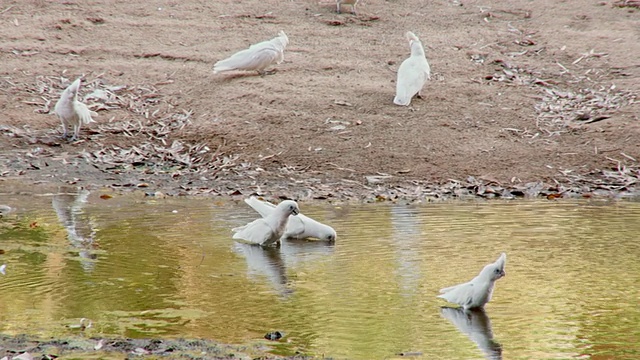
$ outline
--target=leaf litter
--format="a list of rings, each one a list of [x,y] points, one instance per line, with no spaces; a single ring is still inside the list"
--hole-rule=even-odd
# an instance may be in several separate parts
[[[104,173],[116,175],[129,174],[134,170],[146,177],[155,176],[185,177],[193,180],[179,186],[178,192],[165,191],[162,195],[207,194],[230,196],[265,195],[263,189],[282,198],[334,200],[389,201],[431,201],[453,198],[490,198],[545,197],[549,199],[580,196],[637,197],[640,167],[635,158],[623,155],[609,168],[580,174],[576,171],[561,170],[557,179],[546,182],[524,183],[515,178],[509,183],[500,183],[494,180],[472,177],[435,183],[406,177],[406,171],[395,176],[385,174],[365,175],[359,180],[354,180],[353,169],[347,178],[330,180],[324,176],[314,177],[315,173],[305,168],[300,169],[283,164],[279,172],[267,174],[258,164],[240,160],[240,154],[225,154],[223,141],[213,148],[210,137],[195,141],[185,140],[184,131],[193,131],[193,111],[176,105],[157,87],[171,82],[137,85],[111,85],[100,74],[91,79],[85,79],[81,90],[84,102],[100,115],[96,122],[83,131],[84,138],[76,143],[77,153],[69,152],[57,158],[65,163],[77,165],[80,158]],[[500,65],[501,71],[484,78],[489,81],[536,88],[543,94],[537,106],[536,130],[503,129],[534,141],[574,131],[575,127],[605,119],[613,112],[634,102],[637,96],[630,92],[618,90],[613,86],[583,87],[576,91],[562,89],[555,81],[543,80],[541,74],[499,59],[493,63]],[[38,113],[49,114],[61,91],[73,80],[58,76],[37,76],[34,84],[22,84],[22,90],[40,99],[29,103]],[[26,126],[22,128],[1,125],[0,132],[6,136],[25,139],[30,143],[61,147],[58,128],[35,131]],[[35,147],[22,154],[30,169],[38,170],[48,166],[48,158],[54,158],[54,152],[41,147]],[[103,142],[104,134],[123,136],[117,144]],[[150,187],[146,181],[113,185],[120,187],[140,188],[140,184]],[[330,121],[339,123],[328,130],[341,130],[350,122]],[[581,76],[574,83],[592,81],[588,76]],[[263,156],[260,161],[276,158],[278,154]],[[570,72],[561,66],[562,75]],[[16,175],[25,174],[21,169]],[[5,80],[13,86],[20,86]]]

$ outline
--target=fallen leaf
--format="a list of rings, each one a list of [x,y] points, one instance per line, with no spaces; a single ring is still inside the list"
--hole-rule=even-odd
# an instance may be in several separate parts
[[[111,199],[112,197],[111,195],[107,194],[104,194],[100,195],[100,198],[104,200]]]
[[[37,228],[38,226],[37,222],[33,221],[35,222],[30,223],[29,227],[32,228]]]

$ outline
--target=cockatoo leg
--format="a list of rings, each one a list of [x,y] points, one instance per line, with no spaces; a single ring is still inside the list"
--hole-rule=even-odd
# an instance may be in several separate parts
[[[68,137],[68,130],[66,124],[63,123],[63,132],[62,137],[63,139],[67,139]]]
[[[357,15],[356,9],[356,5],[355,2],[352,6],[352,8],[351,13],[355,15]]]
[[[67,140],[71,141],[75,141],[79,139],[79,135],[80,127],[79,125],[74,125],[73,128],[73,136],[72,136]]]
[[[341,6],[339,2],[337,2],[337,13],[340,14],[341,12]]]

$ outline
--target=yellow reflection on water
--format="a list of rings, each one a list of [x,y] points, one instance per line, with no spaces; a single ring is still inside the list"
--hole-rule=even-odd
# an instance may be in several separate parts
[[[0,275],[0,331],[6,334],[31,333],[50,337],[79,332],[66,326],[84,317],[94,321],[86,336],[169,337],[208,338],[231,343],[258,342],[267,331],[283,330],[286,341],[272,346],[277,353],[303,353],[353,359],[391,358],[402,352],[421,354],[423,358],[503,358],[514,359],[584,357],[632,358],[640,355],[639,256],[640,204],[627,202],[537,202],[441,203],[416,206],[300,204],[303,213],[334,227],[339,234],[336,244],[301,241],[285,242],[280,249],[264,249],[233,242],[230,229],[259,216],[242,203],[196,199],[156,199],[135,195],[101,199],[99,194],[69,191],[41,196],[0,195],[0,202],[19,207],[10,217],[0,219],[0,264],[7,263],[6,275]],[[440,307],[448,305],[436,296],[440,288],[468,281],[503,251],[508,254],[506,277],[498,281],[493,299],[482,313],[467,314]]]

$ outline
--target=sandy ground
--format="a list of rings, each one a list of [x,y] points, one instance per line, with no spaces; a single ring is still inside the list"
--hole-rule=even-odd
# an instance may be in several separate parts
[[[639,165],[640,13],[637,1],[603,1],[367,0],[358,5],[358,14],[335,14],[334,2],[256,0],[234,1],[86,1],[4,0],[0,12],[0,180],[124,188],[143,187],[150,192],[237,195],[255,193],[294,198],[378,198],[439,196],[468,194],[480,196],[638,194]],[[253,44],[276,36],[283,29],[290,38],[283,63],[275,66],[277,73],[261,77],[254,73],[212,73],[213,63]],[[396,69],[410,52],[403,34],[410,29],[423,40],[433,77],[410,107],[394,106]],[[82,99],[100,115],[82,130],[80,142],[68,143],[60,139],[61,125],[52,110],[62,90],[77,77],[83,77]]]

